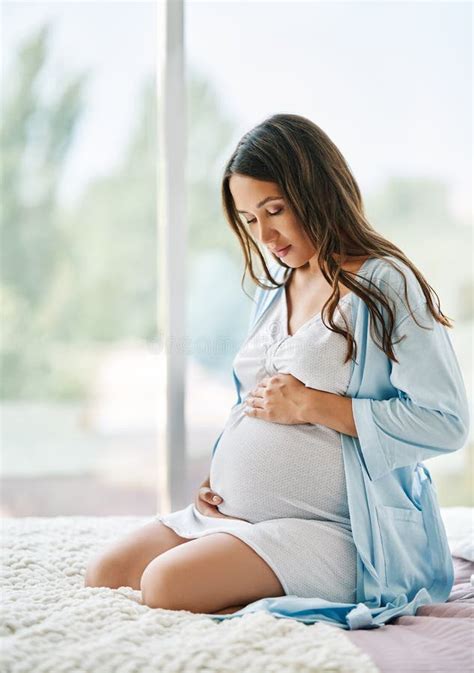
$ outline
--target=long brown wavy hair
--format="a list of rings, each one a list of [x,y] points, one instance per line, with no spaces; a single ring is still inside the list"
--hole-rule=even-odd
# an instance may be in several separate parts
[[[287,269],[282,283],[278,283],[271,275],[259,246],[246,229],[236,209],[229,186],[230,177],[235,174],[276,183],[318,252],[318,263],[324,277],[332,287],[332,293],[321,310],[321,319],[327,328],[344,336],[348,343],[346,362],[356,353],[357,347],[350,331],[343,329],[334,322],[334,313],[340,299],[339,282],[363,300],[368,307],[376,343],[393,362],[398,362],[392,348],[392,334],[395,323],[395,315],[385,295],[370,280],[368,288],[357,280],[357,273],[342,269],[340,263],[347,258],[362,256],[384,258],[388,255],[397,258],[409,267],[420,284],[429,309],[436,321],[451,328],[451,321],[441,312],[439,297],[420,272],[401,250],[375,230],[366,218],[360,190],[343,155],[322,129],[309,119],[295,114],[275,114],[253,128],[241,138],[225,167],[221,190],[224,213],[241,246],[246,261],[242,281],[243,286],[247,271],[255,283],[265,289],[274,289],[285,284],[292,270],[279,257],[276,262]],[[256,255],[271,285],[262,284],[254,271],[252,250]],[[406,277],[397,265],[386,259],[388,263],[403,275],[405,298],[411,312],[407,292]],[[377,303],[387,311],[387,325]],[[435,295],[438,304],[436,309],[431,294]],[[326,306],[329,325],[324,321]],[[337,254],[339,262],[332,256]]]

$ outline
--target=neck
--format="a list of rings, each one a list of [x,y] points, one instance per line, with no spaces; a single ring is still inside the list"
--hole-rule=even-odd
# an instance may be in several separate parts
[[[318,257],[316,253],[306,264],[293,270],[292,275],[296,272],[299,279],[308,282],[318,282],[325,281],[321,268],[318,262]],[[340,263],[342,269],[352,271],[357,271],[366,260],[368,255],[347,256],[344,258],[338,255],[334,254],[333,258]]]

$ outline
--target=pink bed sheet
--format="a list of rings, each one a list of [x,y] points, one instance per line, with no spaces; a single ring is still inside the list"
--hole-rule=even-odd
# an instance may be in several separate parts
[[[474,571],[474,563],[457,557],[453,557],[455,576],[453,589],[447,602],[423,606],[418,609],[415,616],[402,616],[378,629],[346,631],[347,636],[361,649],[369,654],[382,673],[474,673],[474,588],[471,584],[470,578]]]

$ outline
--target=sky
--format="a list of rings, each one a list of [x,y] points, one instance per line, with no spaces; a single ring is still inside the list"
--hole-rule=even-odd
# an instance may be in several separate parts
[[[364,194],[377,188],[390,176],[429,176],[445,180],[451,186],[452,206],[460,214],[468,214],[472,206],[472,7],[470,2],[399,1],[332,2],[216,1],[188,0],[185,4],[186,64],[211,80],[225,114],[236,124],[236,141],[245,132],[274,112],[292,112],[311,118],[331,137],[348,161]],[[135,118],[137,97],[145,77],[155,72],[157,56],[157,2],[24,2],[19,0],[2,3],[2,98],[7,90],[8,72],[17,47],[47,18],[54,19],[49,77],[44,80],[44,91],[53,90],[58,77],[88,69],[92,76],[87,92],[87,111],[81,123],[61,185],[61,200],[72,203],[89,179],[109,172],[120,158]]]

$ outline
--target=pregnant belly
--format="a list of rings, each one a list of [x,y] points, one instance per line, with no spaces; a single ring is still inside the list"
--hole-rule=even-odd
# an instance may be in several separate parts
[[[217,446],[210,468],[210,487],[222,497],[223,501],[217,508],[225,515],[241,518],[252,523],[277,518],[291,517],[333,520],[339,517],[345,518],[348,514],[341,446],[339,433],[323,426],[306,424],[286,425],[252,418],[240,412],[237,418],[228,423]]]

